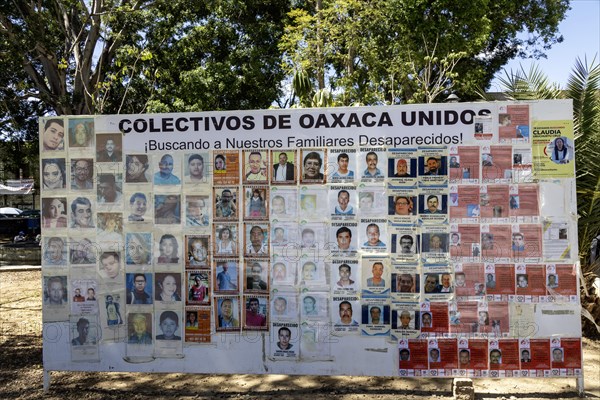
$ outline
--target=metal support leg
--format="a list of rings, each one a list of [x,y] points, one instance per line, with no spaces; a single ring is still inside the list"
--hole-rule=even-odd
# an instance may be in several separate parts
[[[584,379],[583,376],[581,376],[576,378],[576,387],[579,397],[585,397],[584,383]]]
[[[44,393],[48,393],[50,387],[51,379],[51,372],[45,369],[43,371],[43,389]]]

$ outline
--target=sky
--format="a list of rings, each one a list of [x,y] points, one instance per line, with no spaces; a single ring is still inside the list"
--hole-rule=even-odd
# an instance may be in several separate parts
[[[520,69],[521,64],[524,68],[528,72],[534,61],[549,78],[550,82],[558,83],[561,88],[565,88],[570,72],[578,57],[583,60],[587,54],[588,64],[595,56],[597,63],[600,59],[600,0],[572,0],[570,5],[571,10],[567,11],[566,18],[559,24],[559,30],[564,38],[563,43],[555,44],[547,53],[547,59],[534,60],[528,59],[518,59],[512,60],[503,68],[507,71]],[[501,91],[495,78],[489,91]],[[504,70],[500,70],[495,76],[505,76]]]

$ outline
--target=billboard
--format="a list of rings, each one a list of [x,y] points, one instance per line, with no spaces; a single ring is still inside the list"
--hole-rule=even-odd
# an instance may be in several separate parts
[[[581,375],[581,331],[579,313],[572,106],[570,101],[542,101],[527,103],[469,103],[403,106],[61,117],[40,119],[43,224],[44,366],[46,370],[120,370],[124,371],[322,374],[397,376],[545,377]]]

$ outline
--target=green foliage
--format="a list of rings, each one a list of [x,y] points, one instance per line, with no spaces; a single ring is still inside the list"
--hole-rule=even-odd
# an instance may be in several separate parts
[[[519,70],[504,71],[506,76],[497,78],[502,90],[511,100],[530,100],[557,99],[562,97],[562,93],[558,84],[550,82],[546,74],[541,70],[537,64],[532,64],[528,72],[521,65]]]
[[[36,2],[16,0],[0,3],[0,125],[3,133],[28,133],[35,138],[37,130],[29,130],[31,124],[16,124],[13,115],[36,115],[56,114],[137,113],[147,111],[185,111],[260,108],[268,107],[279,95],[279,85],[283,78],[277,45],[289,6],[286,0],[216,0],[205,2],[190,0],[160,0],[154,1],[98,0],[90,3],[73,0],[47,0]]]
[[[495,0],[450,1],[445,0],[316,0],[289,12],[290,21],[279,46],[284,52],[284,69],[290,76],[296,71],[306,71],[316,89],[329,88],[336,96],[338,104],[394,104],[412,102],[434,101],[438,95],[451,89],[464,99],[475,99],[476,87],[487,87],[498,70],[509,60],[515,56],[541,57],[551,45],[563,39],[558,33],[558,23],[563,19],[568,8],[568,0]],[[524,30],[530,34],[527,40],[521,40],[516,35]]]
[[[286,0],[215,0],[204,2],[191,0],[151,1],[99,0],[92,2],[69,0],[45,0],[37,2],[17,0],[0,4],[0,121],[4,132],[24,132],[30,124],[15,124],[15,115],[125,113],[149,111],[182,111],[265,108],[280,96],[279,86],[286,74],[289,78],[301,70],[312,84],[302,94],[295,92],[292,97],[302,105],[308,105],[318,90],[326,89],[335,94],[335,104],[393,104],[407,102],[434,101],[438,94],[453,88],[464,98],[468,98],[474,85],[485,86],[499,67],[519,52],[539,56],[543,50],[561,39],[556,29],[568,6],[568,0],[473,0],[469,2],[453,2],[445,0],[320,0],[297,2],[293,11]],[[517,33],[524,29],[531,33],[527,41],[518,40]],[[288,23],[282,36],[287,11]]]
[[[412,89],[412,94],[410,98],[406,99],[406,103],[433,103],[439,95],[445,92],[449,92],[455,85],[458,79],[458,74],[454,70],[462,58],[466,57],[466,52],[450,53],[441,59],[436,54],[436,50],[438,41],[436,37],[435,46],[430,50],[425,46],[426,56],[422,58],[421,64],[412,60],[409,54],[409,61],[404,63],[405,70],[409,72],[410,85]]]
[[[311,97],[314,93],[311,81],[308,75],[305,71],[296,71],[293,78],[292,82],[292,86],[293,90],[295,96],[298,96],[299,102],[300,107],[309,107],[311,102]]]
[[[314,94],[311,105],[313,108],[317,108],[330,107],[334,105],[334,100],[332,95],[327,89],[322,89]]]
[[[600,65],[596,59],[590,62],[577,59],[567,84],[566,97],[573,99],[575,132],[577,187],[579,223],[579,243],[580,257],[585,273],[597,268],[597,265],[590,265],[587,261],[592,240],[600,234],[600,214],[598,210],[600,206],[600,176],[597,171],[600,164],[600,115]]]
[[[19,179],[22,173],[24,180],[38,175],[39,163],[38,155],[39,151],[38,141],[26,141],[12,139],[0,142],[0,182],[9,179]]]
[[[184,25],[166,45],[157,50],[153,64],[157,71],[169,71],[157,81],[155,99],[170,111],[185,111],[266,108],[280,95],[279,86],[284,77],[280,64],[280,53],[276,45],[283,30],[283,25],[288,3],[282,0],[231,1],[210,2],[197,7],[207,8],[195,13],[194,25]]]

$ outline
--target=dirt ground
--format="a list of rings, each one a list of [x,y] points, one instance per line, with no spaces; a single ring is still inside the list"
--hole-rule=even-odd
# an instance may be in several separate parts
[[[307,399],[316,400],[333,398],[353,400],[360,399],[411,399],[452,398],[452,379],[410,379],[337,376],[333,377],[270,375],[211,375],[53,372],[51,388],[45,395],[43,389],[41,323],[41,275],[39,271],[0,271],[0,399],[143,399],[147,398],[214,399],[242,398],[255,399]],[[577,398],[574,379],[482,379],[474,381],[477,399],[552,399]],[[584,339],[584,357],[586,398],[600,399],[600,342]]]

